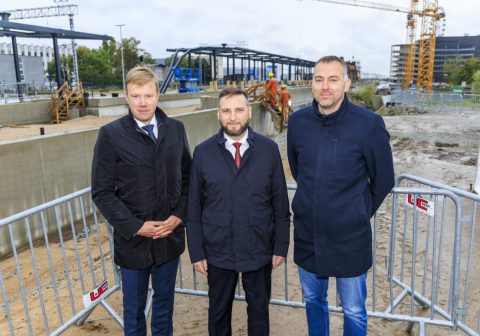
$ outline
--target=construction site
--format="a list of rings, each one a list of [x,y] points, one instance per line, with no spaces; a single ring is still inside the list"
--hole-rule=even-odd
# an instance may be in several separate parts
[[[0,10],[0,153],[2,172],[0,181],[0,335],[123,335],[121,279],[119,268],[113,261],[113,230],[91,200],[91,175],[93,150],[100,127],[129,113],[124,93],[127,54],[122,43],[118,44],[118,82],[103,88],[82,82],[82,57],[76,54],[77,41],[95,41],[106,44],[115,38],[102,32],[82,32],[75,29],[74,19],[81,21],[78,5],[56,0],[55,5],[35,8]],[[405,18],[402,33],[405,42],[385,41],[390,51],[388,75],[369,74],[364,61],[367,55],[344,56],[353,85],[348,94],[349,100],[381,114],[389,131],[397,183],[371,221],[373,236],[373,265],[367,276],[368,335],[461,335],[480,336],[480,164],[480,94],[466,91],[474,84],[462,83],[459,92],[442,90],[447,73],[445,65],[451,55],[480,58],[480,36],[444,36],[444,25],[450,14],[440,0],[408,0],[409,6],[353,0],[303,0],[310,6],[330,6],[341,11],[358,8],[379,12],[398,13]],[[162,47],[169,57],[144,63],[148,55],[143,53],[136,63],[148,65],[158,75],[160,96],[156,106],[184,124],[191,150],[218,131],[218,94],[223,88],[235,87],[245,90],[252,108],[251,128],[274,140],[279,147],[291,202],[297,188],[287,160],[288,117],[312,103],[312,81],[316,60],[286,51],[260,50],[241,43],[195,43],[182,40],[184,44]],[[270,334],[275,336],[308,335],[304,298],[293,256],[293,224],[287,262],[272,273],[272,296],[270,304]],[[175,291],[174,336],[208,335],[208,285],[205,277],[194,270],[187,251],[180,258]],[[239,284],[233,305],[232,335],[248,335],[245,293]],[[330,281],[329,306],[332,336],[343,335],[342,305],[335,289],[335,281]],[[22,22],[28,18],[68,17],[68,27],[58,28]],[[272,79],[287,88],[291,97],[290,104],[284,106],[279,93],[272,94],[268,86]],[[50,45],[39,47],[18,42],[31,37]],[[152,288],[144,314],[150,319]],[[119,24],[120,42],[125,24]],[[68,68],[61,60],[71,58]]]

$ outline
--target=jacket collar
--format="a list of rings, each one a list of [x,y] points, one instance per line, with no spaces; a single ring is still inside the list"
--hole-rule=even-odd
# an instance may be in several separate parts
[[[247,141],[248,142],[250,147],[253,147],[255,139],[255,134],[252,128],[250,127],[248,127],[247,132],[248,132]],[[220,144],[224,146],[225,146],[225,144],[226,140],[224,136],[224,132],[222,128],[220,128],[216,135],[216,141]]]
[[[158,133],[157,142],[158,144],[164,138],[167,133],[168,128],[171,122],[170,117],[169,119],[163,110],[156,106],[155,115],[157,122]],[[129,108],[128,114],[128,118],[127,118],[129,123],[133,128],[134,130],[139,131],[140,131],[140,129],[134,119],[132,113]]]
[[[319,110],[317,100],[313,99],[312,105],[314,113],[320,120],[321,121],[323,126],[330,126],[341,120],[345,116],[348,109],[349,101],[346,93],[345,92],[344,97],[344,98],[338,110],[328,115],[323,115]]]
[[[167,116],[163,110],[162,110],[158,107],[156,107],[155,114],[158,126],[165,123],[169,123],[168,117]],[[129,119],[133,124],[136,127],[134,128],[138,128],[138,126],[135,121],[132,113],[130,109],[128,111],[128,115]]]

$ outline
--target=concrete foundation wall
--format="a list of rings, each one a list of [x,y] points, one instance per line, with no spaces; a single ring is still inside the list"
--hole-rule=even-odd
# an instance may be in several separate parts
[[[88,101],[87,115],[92,115],[101,117],[105,116],[124,115],[129,111],[124,97],[113,97],[111,98],[89,98]],[[201,104],[201,96],[208,93],[202,92],[204,93],[193,93],[171,94],[160,95],[159,101],[157,106],[163,109],[178,108],[193,105],[201,105],[204,109],[210,107],[204,107]]]
[[[99,129],[95,129],[55,135],[38,136],[33,138],[6,142],[0,145],[0,156],[2,160],[2,173],[0,177],[0,218],[4,218],[22,211],[90,186],[90,180],[93,151]],[[213,135],[219,128],[216,108],[174,116],[184,123],[192,151],[197,144]],[[251,125],[257,131],[266,135],[273,135],[274,128],[269,114],[264,112],[259,104],[253,104]],[[6,228],[0,228],[0,256],[10,252],[11,247]],[[17,244],[22,245],[27,243],[24,225],[17,225],[14,233]],[[36,218],[31,223],[33,237],[39,237],[42,233],[40,220]],[[52,230],[57,230],[54,211],[47,213],[47,226]]]
[[[44,100],[46,101],[16,103],[10,104],[0,105],[0,125],[6,126],[10,125],[21,124],[46,123],[52,121],[52,116],[49,112],[50,100]]]
[[[0,156],[2,160],[2,173],[0,177],[0,218],[4,218],[22,211],[90,186],[90,179],[93,150],[99,129],[89,130],[53,135],[39,136],[27,139],[5,142],[0,145]],[[215,96],[207,101],[215,107],[208,109],[173,116],[184,123],[189,140],[192,153],[196,145],[216,133],[220,127],[217,118],[217,99]],[[18,116],[23,116],[23,121],[31,120],[37,118],[38,122],[43,121],[38,117],[40,109],[47,112],[43,119],[51,118],[48,114],[49,102],[36,102],[0,106],[3,110],[8,112],[15,123],[22,123]],[[270,114],[265,112],[259,103],[254,103],[252,107],[252,119],[250,124],[256,131],[265,135],[273,135],[274,129]],[[93,105],[105,112],[119,110],[125,107],[123,98],[95,99]],[[7,228],[0,228],[0,256],[11,252],[11,243],[8,238]],[[17,245],[25,245],[27,234],[23,225],[16,225],[14,234]],[[40,218],[36,218],[31,220],[32,236],[37,239],[42,233]],[[50,211],[46,213],[47,227],[51,230],[56,230],[55,212]],[[187,98],[188,104],[193,100],[200,100],[200,96]],[[85,207],[90,208],[90,203],[86,202]],[[74,219],[80,219],[74,213]],[[177,100],[180,105],[182,100]]]
[[[2,173],[0,177],[0,219],[84,188],[90,184],[90,176],[92,152],[98,130],[54,135],[40,136],[26,140],[10,142],[0,145],[0,156],[2,160]],[[0,255],[7,253],[12,249],[5,228],[0,228]],[[26,242],[26,234],[24,226],[16,224],[14,234],[19,245]],[[38,216],[31,223],[33,237],[37,237],[42,232]],[[47,213],[47,226],[51,229],[55,228],[55,215],[52,211]]]
[[[310,87],[290,87],[288,89],[291,95],[292,99],[292,104],[294,105],[312,101],[313,98]],[[216,108],[218,104],[218,93],[209,95],[205,95],[201,97],[201,104],[202,108]],[[263,92],[263,90],[257,91],[257,95]]]
[[[287,88],[291,95],[292,99],[292,103],[293,105],[307,102],[311,102],[313,100],[312,91],[310,87],[290,87],[292,88]]]
[[[98,129],[53,135],[48,135],[6,142],[0,145],[0,156],[2,160],[2,173],[0,177],[0,219],[16,213],[84,188],[90,186],[90,174],[93,150],[97,135]],[[218,131],[217,109],[210,109],[174,116],[185,124],[192,151],[196,145]],[[259,104],[254,104],[251,125],[259,132],[269,135],[273,134],[274,129],[269,114],[264,112]]]
[[[50,100],[45,101],[16,103],[12,104],[0,105],[0,125],[6,126],[13,125],[39,123],[48,123],[52,121],[52,116],[49,112]],[[166,94],[160,96],[159,101],[157,105],[161,108],[176,108],[199,104],[203,109],[216,108],[218,103],[218,92],[202,92],[198,93]],[[124,97],[106,97],[104,98],[88,98],[86,113],[88,115],[101,116],[111,116],[124,115],[129,111]],[[292,96],[292,100],[293,104],[303,103],[312,100],[311,89],[307,87],[293,87],[289,89]],[[83,111],[73,111],[70,117],[73,118],[83,116]]]
[[[16,103],[0,105],[0,125],[6,126],[23,124],[44,123],[48,123],[52,121],[52,115],[48,112],[52,101],[48,100],[41,100],[43,101]],[[86,115],[105,116],[125,115],[128,111],[127,105],[124,97],[108,97],[104,98],[87,98]],[[171,108],[182,107],[196,104],[201,105],[201,95],[209,94],[207,92],[195,93],[173,94],[161,95],[158,104],[159,108]],[[70,116],[72,119],[83,115],[79,111],[73,111]]]
[[[218,95],[214,96],[205,96],[201,97],[201,104],[202,108],[207,109],[213,109],[217,108],[218,104]]]

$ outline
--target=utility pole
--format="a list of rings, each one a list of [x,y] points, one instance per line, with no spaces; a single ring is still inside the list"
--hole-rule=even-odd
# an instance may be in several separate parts
[[[76,46],[75,39],[71,38],[72,55],[73,71],[74,75],[74,79],[75,85],[79,85],[79,81],[78,62],[76,50]],[[74,23],[73,16],[74,15],[70,14],[69,19],[71,31],[74,31]]]
[[[124,61],[124,57],[123,42],[122,31],[122,27],[126,25],[124,24],[119,24],[115,26],[118,26],[119,28],[120,36],[120,40],[121,58],[122,76],[123,90],[125,93],[125,78]]]

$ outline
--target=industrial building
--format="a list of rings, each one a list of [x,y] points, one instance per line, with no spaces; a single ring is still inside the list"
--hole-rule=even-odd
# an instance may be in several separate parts
[[[18,50],[21,81],[27,83],[39,83],[43,84],[48,79],[47,70],[48,63],[54,59],[54,50],[52,46],[44,46],[29,44],[18,44],[17,46]],[[13,53],[13,47],[11,43],[1,42],[0,45],[0,79],[2,84],[7,84],[16,83],[15,71]],[[72,55],[71,45],[67,44],[61,44],[59,47],[59,54],[62,56]]]
[[[472,36],[464,35],[466,36],[437,37],[435,52],[434,75],[434,82],[437,83],[444,82],[444,68],[446,60],[453,58],[460,58],[465,59],[477,57],[480,57],[480,35]]]
[[[447,36],[436,37],[436,42],[434,63],[433,80],[434,86],[445,82],[445,64],[448,59],[459,58],[466,59],[476,57],[480,57],[480,35],[472,36],[467,35],[463,36]],[[403,44],[400,44],[391,46],[391,58],[390,75],[391,81],[396,88],[401,87],[405,72],[405,64],[407,45]],[[414,62],[413,82],[417,82],[417,77],[418,61]],[[415,60],[418,60],[419,44],[417,40],[416,47]]]

